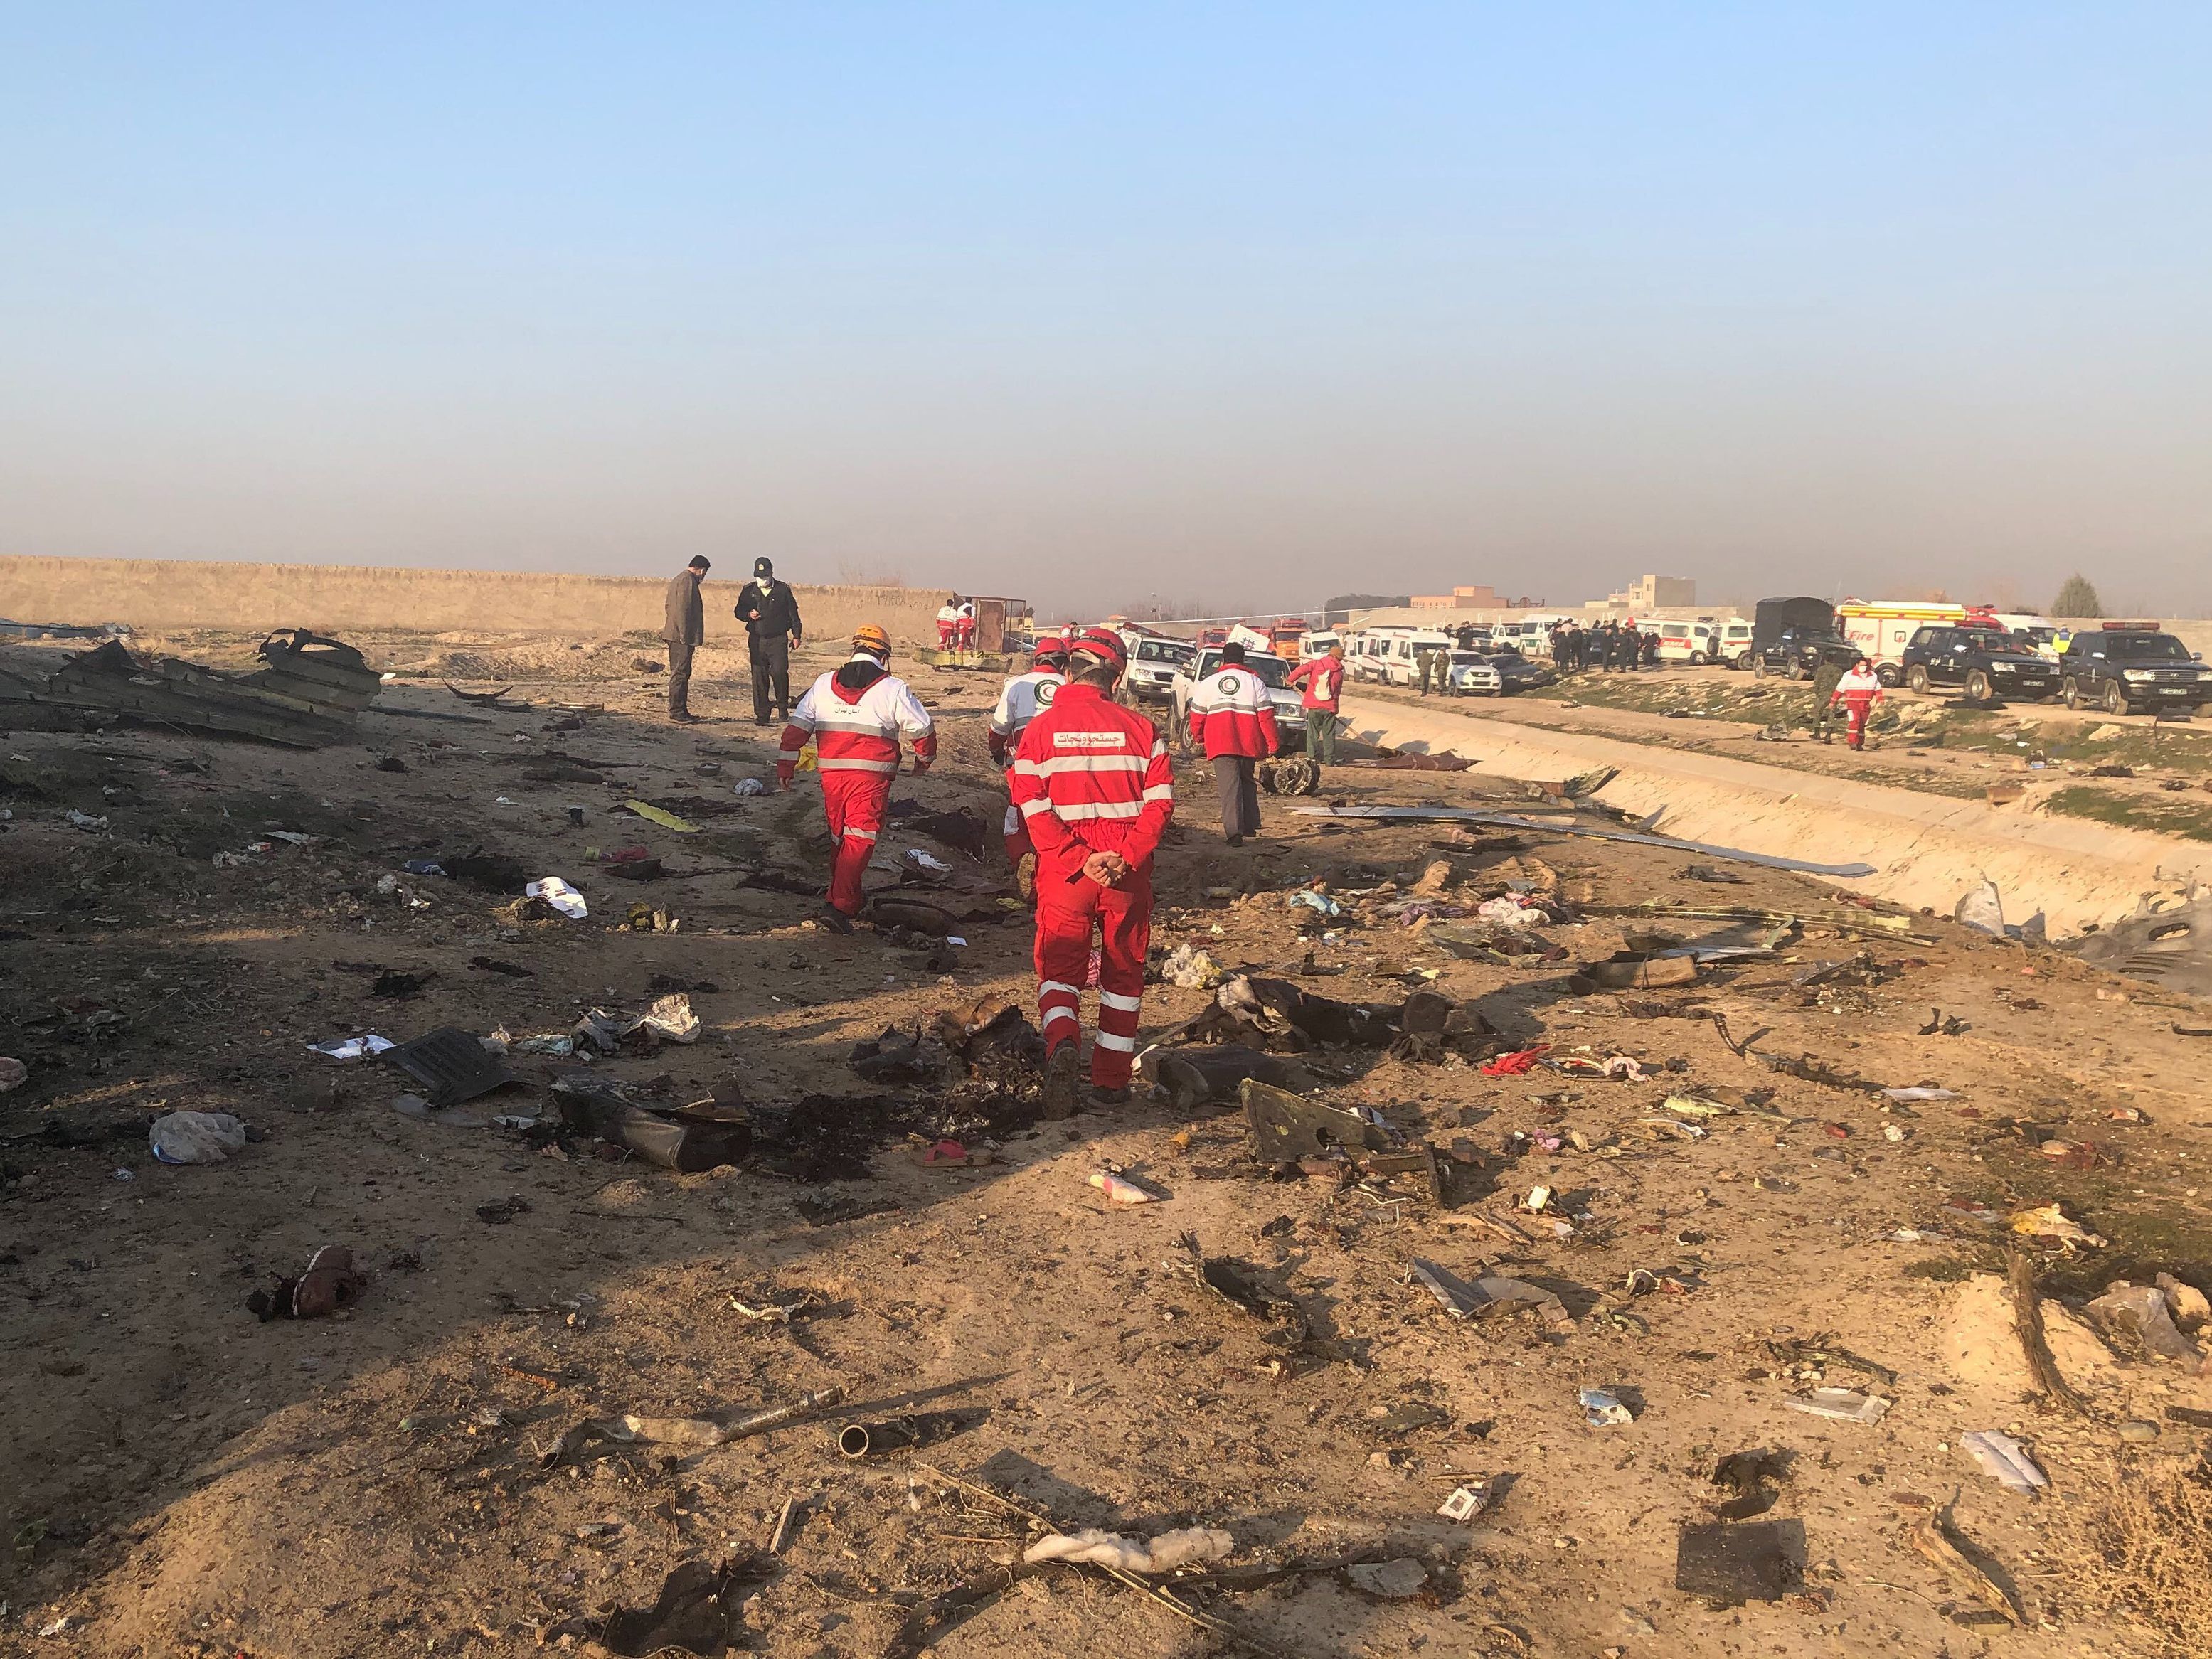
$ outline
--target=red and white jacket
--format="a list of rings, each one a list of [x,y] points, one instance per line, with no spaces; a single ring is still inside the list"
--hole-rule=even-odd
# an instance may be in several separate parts
[[[1234,664],[1220,667],[1200,682],[1192,696],[1188,712],[1192,740],[1200,743],[1208,759],[1221,756],[1264,757],[1275,753],[1280,744],[1273,706],[1267,685],[1248,669]]]
[[[815,737],[819,771],[876,772],[887,779],[899,771],[902,733],[913,744],[917,774],[926,771],[936,756],[937,740],[931,716],[902,679],[890,674],[872,657],[861,652],[838,669],[821,675],[799,701],[783,732],[777,765],[779,779],[787,787],[791,784],[802,747],[809,734]]]
[[[1841,677],[1831,700],[1832,705],[1837,702],[1863,702],[1869,705],[1883,699],[1883,689],[1877,676],[1870,671],[1863,672],[1855,668]]]
[[[1287,677],[1288,684],[1302,688],[1302,702],[1304,708],[1338,711],[1345,664],[1339,659],[1326,655],[1311,659],[1295,669]]]
[[[1172,765],[1166,746],[1151,720],[1112,702],[1096,686],[1068,683],[1027,726],[1018,744],[1009,785],[1012,799],[1040,854],[1085,856],[1097,850],[1119,852],[1133,866],[1147,867],[1173,812]]]
[[[1050,707],[1057,689],[1066,678],[1059,670],[1036,669],[1007,679],[990,719],[988,745],[993,760],[1003,767],[1026,726],[1042,709]]]

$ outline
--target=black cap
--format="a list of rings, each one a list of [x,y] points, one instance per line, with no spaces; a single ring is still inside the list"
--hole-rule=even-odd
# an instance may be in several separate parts
[[[753,568],[755,577],[773,577],[773,562],[764,556],[756,559]]]

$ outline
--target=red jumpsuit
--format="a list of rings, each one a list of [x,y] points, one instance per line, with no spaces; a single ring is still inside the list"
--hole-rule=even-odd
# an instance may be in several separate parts
[[[1153,854],[1172,814],[1172,767],[1165,745],[1150,720],[1112,702],[1097,686],[1071,682],[1028,724],[1018,749],[1010,787],[1038,852],[1035,949],[1040,1020],[1048,1054],[1080,1039],[1079,994],[1086,975],[1095,922],[1101,935],[1098,1030],[1091,1063],[1091,1082],[1101,1090],[1125,1087],[1133,1072],[1152,901],[1151,880]],[[1120,853],[1130,866],[1117,885],[1103,886],[1082,873],[1084,860],[1100,850]]]
[[[1873,672],[1855,669],[1843,676],[1832,696],[1832,703],[1842,702],[1847,714],[1847,745],[1853,750],[1863,750],[1866,728],[1873,707],[1883,698],[1883,690],[1879,679]]]
[[[876,659],[863,651],[839,669],[822,675],[799,700],[782,735],[777,769],[781,787],[791,788],[799,753],[809,733],[815,736],[828,826],[835,842],[829,893],[830,905],[848,917],[858,914],[863,903],[862,877],[881,828],[893,781],[899,770],[901,734],[912,741],[916,775],[927,771],[938,745],[931,717],[902,680],[890,674]]]

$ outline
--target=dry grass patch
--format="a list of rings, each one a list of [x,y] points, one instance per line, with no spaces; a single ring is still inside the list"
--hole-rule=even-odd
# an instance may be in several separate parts
[[[2113,1614],[2138,1623],[2157,1639],[2160,1652],[2177,1656],[2212,1654],[2212,1466],[2200,1463],[2192,1467],[2125,1467],[2087,1486],[2054,1510],[2048,1540],[2057,1589],[2077,1611]]]

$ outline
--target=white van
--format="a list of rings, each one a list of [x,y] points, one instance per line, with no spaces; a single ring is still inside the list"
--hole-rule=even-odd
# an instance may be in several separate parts
[[[1413,629],[1398,628],[1365,629],[1352,635],[1346,645],[1346,677],[1355,680],[1381,681],[1386,678],[1384,667],[1390,647],[1395,636],[1413,633]]]
[[[1750,653],[1753,629],[1749,623],[1702,618],[1687,622],[1666,621],[1642,625],[1644,632],[1656,631],[1659,636],[1658,655],[1662,662],[1684,662],[1694,666],[1717,663],[1734,664],[1737,658]]]
[[[1748,670],[1753,660],[1754,625],[1749,621],[1732,617],[1716,623],[1717,634],[1711,654],[1712,659],[1732,668]]]
[[[1382,678],[1387,683],[1413,687],[1419,684],[1419,671],[1417,657],[1419,653],[1433,650],[1448,653],[1455,647],[1453,636],[1439,630],[1409,629],[1392,631],[1393,636],[1382,661]]]
[[[1298,658],[1301,662],[1312,659],[1327,654],[1332,647],[1344,641],[1334,629],[1316,629],[1302,634],[1298,642]],[[1350,651],[1347,646],[1346,659],[1349,663]]]

